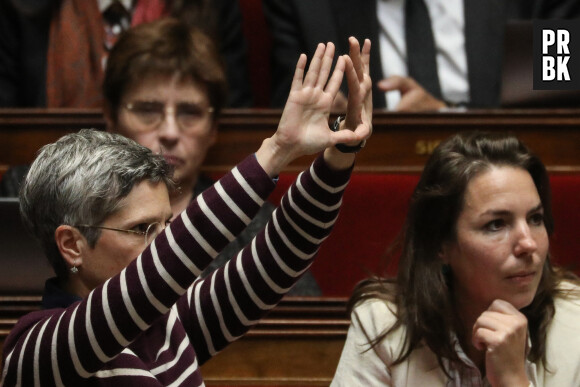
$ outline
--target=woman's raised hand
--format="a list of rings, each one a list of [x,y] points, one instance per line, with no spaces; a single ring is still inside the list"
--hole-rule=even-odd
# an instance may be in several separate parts
[[[331,75],[332,64],[335,50],[333,43],[319,44],[305,76],[306,58],[304,54],[299,58],[288,98],[276,133],[270,138],[266,139],[256,154],[260,163],[271,176],[278,174],[287,164],[298,157],[319,152],[338,143],[359,143],[370,135],[370,114],[365,107],[366,83],[359,80],[361,74],[364,81],[364,61],[368,61],[369,45],[365,45],[367,53],[361,55],[357,48],[354,60],[347,56],[340,56]],[[349,119],[351,130],[331,131],[328,124],[329,116],[333,101],[340,87],[346,69],[349,88],[354,87],[355,97],[349,97],[349,112],[350,118],[363,110],[358,119]],[[367,126],[359,125],[364,119]]]

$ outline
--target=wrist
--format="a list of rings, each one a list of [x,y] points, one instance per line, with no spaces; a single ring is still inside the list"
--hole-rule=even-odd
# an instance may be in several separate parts
[[[325,161],[330,168],[334,170],[343,170],[351,168],[355,160],[355,153],[344,153],[340,151],[335,147],[330,147],[325,149],[323,157]]]
[[[281,147],[271,138],[266,138],[262,143],[260,147],[255,153],[257,161],[267,174],[272,178],[276,177],[289,163],[292,159],[291,155]]]
[[[525,370],[522,370],[516,374],[512,374],[504,375],[497,380],[494,386],[501,387],[516,387],[514,386],[523,387],[528,387],[532,385],[527,376]]]

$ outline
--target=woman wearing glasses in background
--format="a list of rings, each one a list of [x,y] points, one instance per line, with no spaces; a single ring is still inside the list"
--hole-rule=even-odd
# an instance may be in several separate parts
[[[26,223],[38,237],[58,276],[44,296],[53,308],[31,313],[20,319],[3,345],[2,385],[133,386],[201,386],[204,382],[198,367],[242,335],[276,304],[310,264],[334,224],[355,158],[354,153],[371,134],[371,82],[368,72],[370,42],[366,41],[361,52],[358,42],[352,37],[350,56],[340,56],[332,73],[334,44],[320,45],[305,75],[306,56],[301,54],[290,94],[276,133],[263,141],[259,149],[190,203],[184,212],[175,217],[168,197],[172,189],[168,163],[161,156],[123,136],[91,130],[70,134],[43,148],[32,165],[21,192],[21,208]],[[204,279],[196,279],[221,249],[243,229],[274,189],[274,178],[295,158],[324,151],[281,200],[281,208],[273,213],[271,221],[239,255]],[[347,116],[336,133],[328,127],[329,111],[345,72],[350,92]],[[342,142],[351,148],[334,147]]]
[[[122,35],[110,53],[105,74],[103,90],[108,131],[126,136],[162,155],[174,171],[173,177],[178,188],[169,194],[173,214],[177,215],[187,207],[191,200],[213,184],[212,180],[200,173],[200,168],[210,147],[216,142],[218,127],[217,121],[222,109],[227,102],[226,74],[219,53],[212,40],[202,32],[174,19],[167,19],[134,27]],[[244,247],[267,222],[274,208],[270,203],[266,203],[239,237],[229,244],[204,272],[203,276],[221,266]],[[318,296],[322,293],[311,272],[307,271],[289,294],[293,295]]]

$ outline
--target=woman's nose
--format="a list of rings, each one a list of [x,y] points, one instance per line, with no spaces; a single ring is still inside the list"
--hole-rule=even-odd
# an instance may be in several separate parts
[[[175,111],[172,107],[168,107],[165,112],[162,122],[160,124],[158,129],[160,137],[169,138],[174,139],[178,137],[180,133],[180,131],[176,117]]]
[[[516,248],[515,255],[518,256],[522,254],[526,254],[527,255],[533,252],[537,249],[537,243],[534,237],[534,235],[528,223],[526,222],[521,222],[516,228]]]

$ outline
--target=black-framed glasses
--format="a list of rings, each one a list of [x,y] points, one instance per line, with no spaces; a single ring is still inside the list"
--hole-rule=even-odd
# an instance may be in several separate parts
[[[145,224],[137,226],[137,228],[144,228],[143,230],[127,229],[123,229],[111,227],[92,225],[86,225],[82,224],[73,226],[79,228],[92,228],[122,232],[124,233],[140,235],[144,237],[144,242],[147,247],[153,240],[158,235],[165,229],[166,225],[164,225],[159,222],[154,222],[150,224]]]
[[[204,107],[194,103],[183,102],[179,103],[174,106],[166,106],[162,101],[148,101],[138,100],[123,105],[139,122],[141,125],[132,129],[145,132],[155,131],[168,115],[173,115],[181,131],[188,133],[193,132],[200,128],[202,124],[206,122],[209,117],[214,111],[213,107]]]

